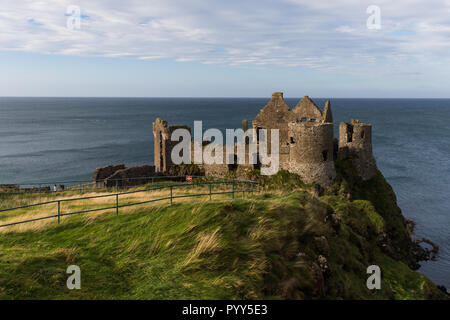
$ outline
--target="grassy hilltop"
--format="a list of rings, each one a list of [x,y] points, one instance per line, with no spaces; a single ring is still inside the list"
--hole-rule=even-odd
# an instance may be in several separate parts
[[[177,199],[173,205],[157,203],[123,209],[117,218],[114,210],[62,218],[62,223],[44,222],[0,230],[0,299],[268,299],[425,299],[446,297],[430,280],[409,268],[415,264],[412,245],[407,232],[404,218],[396,204],[394,193],[381,174],[367,182],[361,181],[354,173],[348,163],[338,163],[338,179],[321,197],[313,197],[310,186],[302,184],[297,176],[282,172],[271,178],[258,176],[255,171],[252,176],[260,180],[265,189],[260,193],[231,201],[229,196],[214,196],[211,202],[208,197]],[[373,264],[379,265],[382,271],[381,290],[369,291],[366,286],[366,268]],[[81,290],[67,290],[65,269],[72,263],[81,267]],[[39,212],[22,212],[17,214],[28,217]],[[1,224],[9,218],[4,212],[0,217]],[[99,205],[82,203],[81,207]]]

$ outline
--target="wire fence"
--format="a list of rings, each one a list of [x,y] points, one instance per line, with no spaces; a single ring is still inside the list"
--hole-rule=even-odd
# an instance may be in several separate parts
[[[31,208],[43,207],[50,205],[55,205],[55,214],[43,217],[39,217],[25,220],[8,223],[0,225],[0,228],[49,219],[56,218],[59,225],[62,217],[78,214],[110,210],[115,210],[115,214],[119,215],[119,208],[134,206],[149,203],[167,200],[172,204],[174,199],[181,198],[209,196],[210,201],[214,195],[225,194],[230,194],[233,200],[238,192],[244,199],[246,191],[248,193],[260,192],[259,182],[248,180],[242,180],[227,178],[215,178],[218,180],[212,181],[204,181],[161,185],[143,189],[130,191],[93,196],[53,200],[49,201],[26,205],[3,209],[0,209],[0,213]],[[72,203],[71,202],[97,199],[102,198],[112,198],[115,204],[103,207],[71,212],[63,212],[62,208],[62,204]],[[129,195],[158,190],[169,190],[168,195],[158,198],[135,202],[128,203],[120,202],[120,198]],[[197,187],[208,187],[206,192],[178,195],[174,195],[174,189],[188,186]],[[214,186],[225,186],[225,191],[216,190],[212,191]],[[231,186],[231,190],[226,190],[226,186]],[[186,178],[186,176],[177,176],[177,178]],[[210,177],[200,177],[203,178],[212,178]]]
[[[1,209],[38,203],[59,197],[90,192],[119,192],[119,190],[126,190],[139,187],[164,185],[169,183],[186,181],[186,177],[190,177],[194,181],[225,181],[233,179],[224,177],[223,178],[207,176],[149,176],[139,177],[121,178],[96,181],[83,182],[77,181],[66,181],[50,183],[38,182],[23,184],[18,184],[0,185],[0,209]],[[54,190],[50,188],[50,184],[56,186],[57,183],[64,187]],[[8,191],[6,186],[11,186]]]
[[[97,181],[89,180],[70,180],[62,181],[40,182],[28,182],[8,184],[0,184],[0,195],[21,195],[34,194],[59,193],[67,191],[74,191],[85,192],[90,190],[103,189],[125,189],[146,184],[155,184],[163,181],[183,181],[186,177],[186,175],[180,176],[149,176],[106,179],[102,179]],[[188,175],[194,179],[221,179],[226,180],[232,178],[222,178],[190,175]]]

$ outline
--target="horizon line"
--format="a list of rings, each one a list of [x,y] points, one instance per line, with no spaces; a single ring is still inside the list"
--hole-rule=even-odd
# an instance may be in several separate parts
[[[79,98],[106,99],[171,99],[209,99],[213,98],[218,99],[259,99],[266,98],[270,99],[271,95],[269,96],[250,96],[246,97],[240,96],[233,97],[221,96],[176,96],[172,97],[168,96],[0,96],[0,98]],[[412,100],[415,99],[419,100],[430,99],[437,99],[446,100],[450,99],[450,97],[408,97],[319,97],[309,96],[310,98],[317,99],[408,99]],[[283,99],[300,99],[305,96],[295,96],[289,97],[284,96]]]

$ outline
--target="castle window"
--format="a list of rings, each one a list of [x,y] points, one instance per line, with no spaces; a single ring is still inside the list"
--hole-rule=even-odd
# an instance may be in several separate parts
[[[291,144],[295,144],[295,142],[293,138],[294,137],[290,137],[290,142]]]
[[[352,126],[348,126],[347,129],[347,142],[352,142],[353,134],[353,128]]]
[[[362,131],[361,134],[361,138],[364,139],[365,135],[365,131]]]
[[[323,152],[322,150],[322,155],[323,161],[327,161],[328,155],[328,150],[324,150]]]
[[[305,117],[301,118],[300,122],[301,121],[302,122],[306,122],[307,120]]]
[[[315,122],[317,120],[315,118],[311,118],[310,121],[311,122]]]

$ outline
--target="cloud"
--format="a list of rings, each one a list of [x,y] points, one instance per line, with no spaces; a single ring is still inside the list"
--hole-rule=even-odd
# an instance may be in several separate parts
[[[373,2],[351,0],[329,1],[280,0],[276,2],[265,0],[230,1],[212,0],[166,0],[136,1],[100,0],[96,1],[16,0],[3,5],[0,15],[0,50],[14,50],[52,54],[116,57],[129,57],[143,60],[166,59],[177,61],[195,61],[207,64],[224,64],[234,66],[255,66],[306,67],[331,72],[367,72],[375,68],[377,73],[385,67],[407,73],[412,61],[423,63],[435,62],[437,57],[448,62],[447,53],[450,47],[449,1],[430,0],[425,2],[419,0],[377,1],[377,5],[381,8],[382,30],[368,30],[366,26],[367,15],[366,9]],[[81,8],[81,29],[70,30],[67,26],[67,9],[72,4]]]

